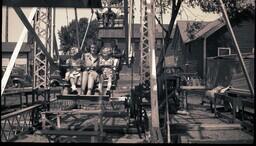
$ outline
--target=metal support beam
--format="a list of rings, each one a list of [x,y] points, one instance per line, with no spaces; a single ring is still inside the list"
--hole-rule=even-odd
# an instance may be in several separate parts
[[[149,59],[149,46],[148,29],[149,31],[148,24],[148,16],[146,12],[145,0],[141,0],[140,3],[140,15],[141,13],[140,22],[140,41],[140,50],[141,54],[140,67],[140,82],[143,83],[147,80],[150,80]]]
[[[24,28],[20,36],[17,44],[16,45],[10,60],[9,64],[8,64],[5,72],[2,78],[1,83],[1,96],[3,93],[7,83],[12,70],[15,63],[16,59],[17,58],[23,42],[25,38],[25,37],[27,34],[27,30],[24,26]],[[31,12],[28,20],[27,21],[27,22],[30,26],[30,22],[31,23],[34,16],[36,12],[36,8],[33,8]],[[23,14],[24,16],[22,17],[27,17]]]
[[[223,15],[225,20],[227,24],[228,31],[229,31],[232,37],[231,37],[234,43],[235,47],[239,60],[241,64],[242,69],[248,84],[252,97],[254,97],[254,89],[252,84],[248,73],[244,62],[243,58],[241,54],[240,49],[235,36],[231,25],[226,11],[224,4],[222,0],[220,0],[220,2],[222,10]]]
[[[43,52],[47,58],[50,64],[52,70],[53,69],[58,69],[58,68],[55,64],[53,60],[47,50],[33,28],[27,19],[25,15],[22,10],[18,7],[14,7],[14,9],[17,14],[20,18],[23,23],[31,34],[34,36],[36,41]]]
[[[38,88],[45,88],[49,86],[50,69],[49,68],[48,62],[48,58],[44,57],[46,56],[40,47],[37,42],[34,42],[35,46],[34,51],[34,61],[33,84],[33,89]],[[37,17],[35,17],[35,31],[43,44],[46,47],[47,51],[48,52],[52,53],[51,42],[52,35],[51,19],[51,8],[39,8],[38,10]]]

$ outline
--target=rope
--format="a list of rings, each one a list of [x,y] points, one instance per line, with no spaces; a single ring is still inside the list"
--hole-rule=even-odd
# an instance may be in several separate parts
[[[67,22],[67,26],[68,24],[68,11],[66,7],[66,12]]]
[[[83,47],[86,36],[90,25],[90,23],[92,19],[94,12],[92,8],[91,11],[91,16],[88,23],[85,34],[84,35],[82,42],[80,46],[81,46],[80,49],[80,51]]]

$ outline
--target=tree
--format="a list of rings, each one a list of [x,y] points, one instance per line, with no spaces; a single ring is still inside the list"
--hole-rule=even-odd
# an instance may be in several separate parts
[[[66,53],[71,47],[76,46],[76,47],[78,46],[76,34],[76,22],[75,20],[71,20],[73,21],[67,26],[62,26],[59,32],[58,33],[60,41],[60,46],[63,50],[64,53]],[[94,20],[90,22],[90,24],[86,37],[85,43],[83,46],[82,50],[84,50],[87,43],[88,44],[92,40],[96,41],[97,40],[98,30],[98,24],[97,20]],[[88,25],[88,19],[86,18],[81,18],[78,23],[79,29],[79,39],[80,45],[81,45],[86,29]]]

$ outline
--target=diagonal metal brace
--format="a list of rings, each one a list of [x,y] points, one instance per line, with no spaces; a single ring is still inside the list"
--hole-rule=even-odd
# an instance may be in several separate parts
[[[40,48],[44,53],[48,60],[50,64],[51,69],[54,70],[58,69],[58,67],[54,62],[54,61],[51,56],[48,52],[46,48],[43,44],[35,31],[27,19],[25,15],[21,9],[20,7],[13,7],[15,11],[19,17],[30,33],[34,36],[36,41],[40,47]]]

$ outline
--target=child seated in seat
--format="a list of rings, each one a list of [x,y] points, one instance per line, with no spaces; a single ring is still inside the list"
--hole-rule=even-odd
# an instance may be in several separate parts
[[[82,79],[82,94],[84,94],[87,86],[87,91],[86,95],[90,95],[92,94],[92,90],[94,86],[94,85],[98,80],[98,75],[97,71],[99,63],[98,54],[98,49],[95,43],[94,43],[90,45],[89,52],[82,55],[82,60],[84,68],[83,70]]]
[[[66,74],[65,72],[65,79],[66,81],[70,81],[71,85],[72,92],[71,90],[72,93],[77,92],[77,89],[76,84],[80,84],[81,81],[79,81],[80,79],[80,60],[81,62],[79,55],[79,51],[77,47],[72,47],[70,50],[70,58],[66,60],[66,64],[69,65],[69,69],[68,67]]]
[[[116,68],[114,65],[116,63],[115,58],[112,57],[112,48],[110,47],[106,47],[101,50],[101,55],[99,61],[99,66],[100,66],[102,70],[102,74],[103,80],[107,80],[107,86],[105,94],[108,95],[110,95],[110,92],[112,84],[113,71],[117,69]]]

